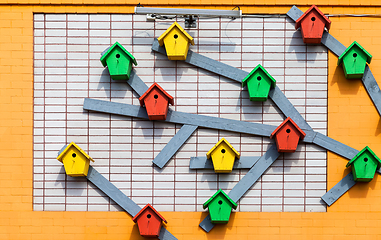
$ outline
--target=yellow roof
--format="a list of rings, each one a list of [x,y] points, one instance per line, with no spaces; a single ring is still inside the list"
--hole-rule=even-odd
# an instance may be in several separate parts
[[[167,34],[175,27],[179,29],[188,39],[189,42],[193,45],[194,45],[194,41],[192,37],[176,22],[174,22],[158,39],[159,45],[162,46],[163,46],[164,42],[164,39]]]
[[[87,154],[77,145],[73,142],[71,142],[59,155],[57,158],[60,162],[62,162],[62,158],[65,154],[71,147],[72,146],[73,146],[88,159],[94,162],[94,160]]]
[[[212,152],[223,142],[225,142],[229,147],[235,154],[238,159],[240,158],[240,153],[238,153],[228,141],[224,138],[222,138],[212,149],[211,148],[207,154],[207,158],[210,159]]]

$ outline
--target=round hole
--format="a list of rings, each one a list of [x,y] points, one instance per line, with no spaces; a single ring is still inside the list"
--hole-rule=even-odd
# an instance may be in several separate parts
[[[222,200],[219,200],[218,203],[220,205],[222,205],[223,201],[222,203]]]
[[[364,158],[364,162],[367,162],[368,160],[368,158]]]
[[[221,152],[224,153],[227,151],[224,149],[222,149]]]
[[[177,33],[176,35],[175,33],[174,38],[177,39],[178,37]]]
[[[261,80],[261,76],[258,76],[257,79],[259,82]]]
[[[286,132],[289,133],[292,131],[289,129],[287,129]]]
[[[155,99],[158,99],[158,95],[156,93],[154,96]]]
[[[74,159],[76,157],[76,153],[73,153],[72,156]]]
[[[357,57],[357,53],[353,53],[353,57]]]
[[[116,54],[116,58],[120,58],[120,54]]]
[[[311,21],[315,21],[316,19],[317,18],[313,17],[312,16]]]
[[[147,214],[147,218],[151,218],[151,214]]]

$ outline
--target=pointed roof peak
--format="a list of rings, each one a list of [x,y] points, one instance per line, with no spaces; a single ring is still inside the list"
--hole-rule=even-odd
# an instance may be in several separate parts
[[[289,117],[288,117],[271,133],[270,138],[271,139],[275,136],[280,129],[288,122],[289,122],[299,131],[301,140],[303,140],[306,135],[306,134],[293,120]]]
[[[367,146],[363,148],[360,152],[347,163],[346,167],[348,167],[354,163],[364,152],[369,152],[376,160],[377,162],[378,160],[378,167],[380,167],[381,165],[381,161],[379,157],[378,159],[378,156]]]
[[[312,5],[303,15],[296,20],[295,30],[296,28],[297,30],[300,26],[302,21],[310,12],[314,10],[315,11],[320,15],[322,16],[325,22],[325,26],[329,31],[331,24],[331,22],[324,14],[316,5]]]
[[[58,161],[63,162],[62,159],[63,157],[72,146],[76,148],[79,152],[85,156],[85,157],[93,162],[95,161],[85,152],[76,144],[73,142],[70,143],[70,144],[66,146],[63,150],[61,149],[58,156],[57,155],[57,160],[60,160]]]
[[[240,156],[240,152],[239,154],[238,151],[236,151],[232,145],[224,138],[223,138],[219,140],[220,141],[216,143],[213,147],[213,148],[208,151],[207,155],[207,159],[210,159],[211,155],[218,146],[223,142],[228,145],[228,146],[234,153],[239,160]]]
[[[154,88],[158,88],[168,99],[169,103],[172,105],[174,105],[174,101],[172,96],[167,93],[158,83],[154,82],[144,94],[139,98],[140,104],[142,107],[144,104],[144,99]]]
[[[113,49],[117,47],[119,48],[127,54],[131,59],[135,66],[137,65],[137,62],[134,56],[127,51],[119,42],[115,42],[112,46],[105,50],[104,54],[103,52],[100,61],[101,61],[103,66],[106,67],[107,64],[106,63],[107,56],[110,54]]]
[[[247,84],[247,82],[253,74],[254,74],[258,71],[262,71],[263,73],[267,75],[267,76],[271,81],[271,87],[273,87],[274,88],[276,84],[276,80],[269,74],[261,64],[258,64],[242,81],[242,87],[245,87]]]
[[[159,212],[157,212],[155,208],[153,208],[149,203],[139,211],[132,219],[136,224],[137,220],[142,213],[146,211],[147,208],[150,208],[160,219],[166,223],[168,222],[163,218]]]
[[[344,57],[352,48],[356,46],[357,47],[366,54],[367,58],[367,62],[369,65],[372,59],[372,55],[365,50],[360,44],[355,41],[339,56],[338,60],[338,64],[339,66],[342,62]]]
[[[174,28],[178,28],[186,37],[191,44],[194,45],[194,40],[180,25],[176,22],[174,22],[161,36],[157,39],[159,43],[160,46],[163,46],[164,42],[164,39],[167,34]]]
[[[206,209],[210,203],[217,195],[222,194],[226,200],[228,200],[231,204],[234,209],[238,208],[237,207],[237,203],[236,203],[221,189],[219,189],[216,193],[203,204],[203,209]]]

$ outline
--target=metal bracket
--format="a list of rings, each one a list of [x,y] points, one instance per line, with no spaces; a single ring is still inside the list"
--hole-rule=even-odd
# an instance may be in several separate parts
[[[185,17],[185,28],[196,28],[197,26],[197,16],[192,15],[188,15],[186,16]]]

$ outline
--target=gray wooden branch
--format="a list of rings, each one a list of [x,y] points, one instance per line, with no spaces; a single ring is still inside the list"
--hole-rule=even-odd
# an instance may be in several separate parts
[[[376,108],[380,116],[381,116],[381,94],[380,89],[368,65],[366,65],[365,71],[363,76],[362,79],[363,84],[367,92]]]
[[[233,188],[228,195],[234,202],[237,202],[255,183],[272,164],[278,158],[280,154],[277,150],[276,144],[273,144],[266,152],[262,157],[260,157],[258,161],[249,171]],[[204,231],[208,232],[212,230],[215,225],[211,221],[209,214],[199,225]]]
[[[129,214],[133,217],[142,209],[114,185],[103,176],[91,166],[89,166],[88,174],[86,178],[91,182],[109,197],[123,209]],[[177,238],[172,235],[169,231],[162,227],[160,232],[159,239],[164,240],[177,240]]]
[[[351,172],[348,174],[338,183],[325,194],[321,197],[322,200],[329,206],[330,206],[336,201],[346,192],[356,184],[356,183],[354,180],[352,172]]]
[[[190,160],[190,169],[194,170],[201,169],[214,169],[212,161],[205,156],[200,156],[198,157],[191,157]],[[233,169],[248,169],[252,168],[254,164],[258,161],[260,157],[256,156],[248,156],[244,157],[240,157],[240,159],[236,159],[233,166]]]

